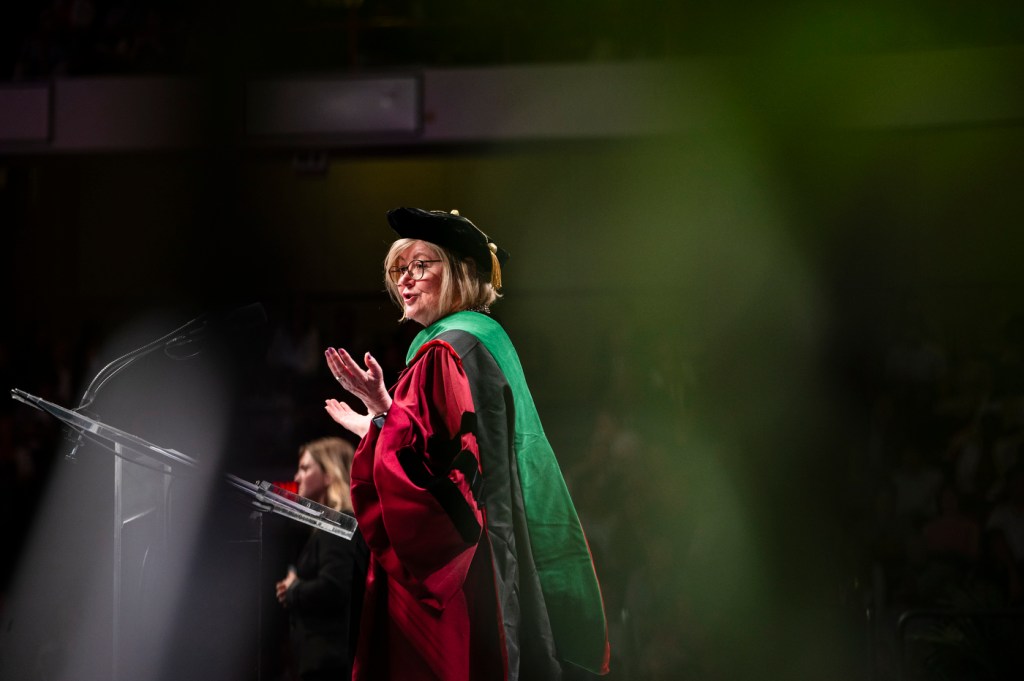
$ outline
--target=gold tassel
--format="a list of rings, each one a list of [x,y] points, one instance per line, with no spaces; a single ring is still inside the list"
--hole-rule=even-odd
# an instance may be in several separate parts
[[[497,257],[497,245],[487,240],[487,246],[490,253],[492,266],[491,281],[492,286],[496,291],[500,291],[502,284],[500,263]],[[454,209],[449,212],[454,216],[460,216],[458,209]],[[482,233],[475,225],[472,226]],[[484,235],[486,240],[486,235]]]
[[[492,285],[496,291],[500,291],[502,284],[500,264],[497,255],[497,246],[489,241],[487,245],[490,252],[492,266],[491,281]]]

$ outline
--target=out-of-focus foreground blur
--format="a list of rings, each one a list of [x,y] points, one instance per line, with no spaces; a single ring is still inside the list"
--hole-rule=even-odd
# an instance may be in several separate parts
[[[495,313],[511,334],[588,535],[608,611],[613,680],[1020,678],[1024,609],[1024,6],[1017,2],[787,2],[766,4],[635,1],[286,0],[210,4],[109,0],[38,0],[6,5],[0,16],[0,265],[5,289],[0,354],[0,542],[0,679],[280,678],[282,663],[270,564],[285,523],[266,522],[258,538],[228,489],[201,475],[173,481],[174,513],[136,537],[110,531],[127,512],[114,501],[115,455],[96,446],[65,457],[71,443],[55,419],[6,397],[15,387],[70,408],[103,365],[211,309],[262,301],[269,321],[192,360],[155,353],[109,381],[95,417],[249,480],[290,480],[299,443],[338,431],[322,411],[323,398],[341,397],[321,359],[327,345],[374,353],[394,380],[413,332],[383,293],[382,260],[391,239],[384,211],[402,205],[460,211],[511,253]],[[135,549],[159,566],[155,578],[116,569],[110,556]],[[148,555],[147,531],[174,539]]]

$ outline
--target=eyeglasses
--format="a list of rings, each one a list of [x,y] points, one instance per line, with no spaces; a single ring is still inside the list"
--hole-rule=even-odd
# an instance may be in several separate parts
[[[429,260],[421,260],[417,259],[411,261],[408,265],[392,267],[388,269],[388,273],[392,281],[397,284],[402,277],[407,273],[411,276],[413,280],[422,280],[429,263],[441,262],[441,259]]]

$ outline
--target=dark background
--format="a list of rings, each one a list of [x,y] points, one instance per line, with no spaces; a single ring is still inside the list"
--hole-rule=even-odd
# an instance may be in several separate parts
[[[200,397],[173,359],[153,358],[153,379],[110,388],[147,413],[133,416],[149,437],[184,450],[212,446],[230,470],[248,479],[290,479],[300,442],[336,431],[320,409],[323,398],[338,395],[318,357],[327,344],[374,352],[394,377],[412,334],[383,293],[379,266],[390,240],[383,213],[398,204],[461,210],[513,254],[496,314],[510,331],[591,541],[605,594],[614,653],[612,679],[895,678],[903,654],[896,624],[901,613],[935,607],[1017,609],[1020,565],[999,552],[999,536],[985,530],[1018,464],[1024,424],[1022,235],[1024,162],[1024,12],[1018,2],[783,3],[535,2],[341,2],[174,3],[99,1],[8,3],[0,17],[2,75],[10,84],[96,76],[190,76],[202,83],[203,144],[183,150],[0,154],[0,221],[6,329],[0,339],[1,382],[70,406],[102,364],[212,308],[261,301],[269,322],[238,355],[215,435],[196,436],[194,410],[166,411]],[[293,149],[252,146],[242,136],[237,95],[246,78],[270,73],[393,74],[417,69],[634,62],[716,63],[714,88],[730,94],[715,126],[655,137],[434,145],[330,146],[321,172],[299,172]],[[65,462],[59,429],[22,404],[0,406],[4,501],[3,603],[13,603],[34,525]],[[996,678],[1015,663],[1001,629],[986,618],[977,637],[914,651],[913,672]],[[972,556],[935,555],[924,538],[940,482],[950,481],[982,547]],[[947,642],[956,634],[929,619],[920,631]]]

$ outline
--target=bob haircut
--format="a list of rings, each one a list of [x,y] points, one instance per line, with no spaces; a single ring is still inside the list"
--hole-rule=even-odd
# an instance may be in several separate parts
[[[441,260],[443,269],[440,285],[438,319],[452,313],[467,310],[488,311],[491,304],[502,296],[491,284],[489,276],[485,277],[480,275],[475,261],[470,257],[462,258],[448,249],[429,242],[414,239],[402,238],[395,241],[391,246],[384,262],[386,288],[391,298],[400,308],[404,308],[398,285],[388,274],[388,270],[395,265],[404,253],[415,244],[421,244],[433,254],[433,258]],[[399,321],[406,321],[404,314]]]
[[[338,511],[353,512],[350,488],[350,475],[354,454],[354,446],[347,441],[338,437],[328,437],[310,441],[299,448],[299,458],[307,451],[314,460],[331,480],[326,491],[326,505]]]

